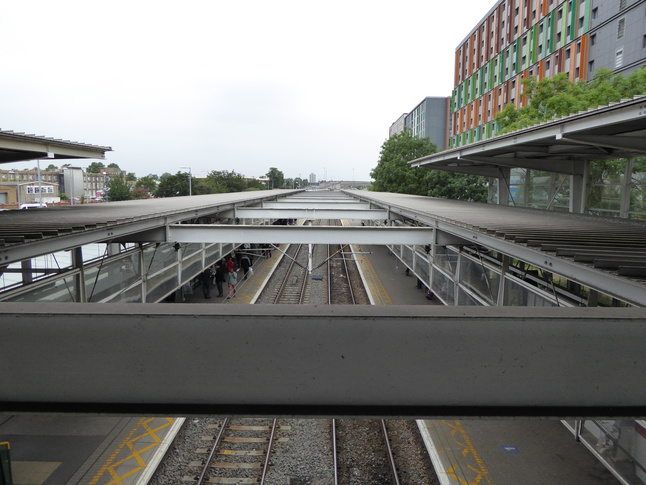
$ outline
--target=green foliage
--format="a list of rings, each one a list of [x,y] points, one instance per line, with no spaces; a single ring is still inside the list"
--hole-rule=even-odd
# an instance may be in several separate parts
[[[111,179],[108,183],[108,201],[119,201],[128,200],[132,199],[132,195],[130,191],[130,188],[124,180],[120,177],[116,177]]]
[[[114,163],[109,163],[107,167],[109,168],[113,168],[119,170],[121,170],[118,164]]]
[[[269,179],[269,189],[275,189],[282,188],[285,181],[283,172],[272,166],[269,171],[265,176]]]
[[[146,190],[150,193],[154,193],[157,187],[157,182],[158,176],[153,177],[152,175],[148,175],[138,179],[135,184],[135,188],[142,188]]]
[[[167,197],[188,196],[189,194],[188,175],[183,172],[178,172],[174,175],[165,172],[160,178],[159,184],[155,191],[155,197]]]
[[[69,197],[67,193],[61,192],[59,195],[60,199],[63,201],[69,200]]]
[[[126,181],[129,182],[136,182],[137,179],[134,172],[128,172],[126,175]]]
[[[581,111],[605,105],[638,95],[646,94],[646,68],[642,68],[625,77],[620,74],[614,75],[609,69],[603,68],[597,71],[593,79],[588,82],[571,82],[566,73],[560,73],[552,77],[537,81],[535,77],[522,80],[523,94],[527,99],[527,104],[517,110],[510,104],[497,114],[496,119],[500,133],[506,133],[565,116]]]
[[[377,167],[372,170],[370,174],[374,181],[372,187],[372,191],[392,192],[463,200],[486,201],[487,192],[486,179],[481,177],[420,168],[412,168],[407,162],[437,152],[437,147],[427,138],[418,138],[406,130],[389,138],[383,143]]]
[[[93,162],[87,167],[86,172],[89,173],[99,173],[103,172],[106,167],[105,166],[102,162]]]
[[[54,171],[58,170],[58,167],[56,165],[52,164],[51,164],[46,167],[48,168],[45,168],[45,171]]]

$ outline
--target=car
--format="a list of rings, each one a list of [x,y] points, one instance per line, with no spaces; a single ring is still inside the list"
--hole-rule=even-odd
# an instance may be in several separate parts
[[[47,208],[47,204],[45,203],[23,203],[25,204],[20,204],[19,209],[36,209]]]

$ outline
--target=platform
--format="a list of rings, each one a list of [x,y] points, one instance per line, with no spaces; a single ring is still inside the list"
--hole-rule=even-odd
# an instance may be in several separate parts
[[[50,485],[88,483],[95,485],[121,484],[126,485],[145,484],[183,421],[171,418],[33,417],[15,417],[0,423],[0,437],[12,442],[15,484]],[[532,484],[569,485],[615,485],[619,483],[604,466],[585,449],[559,421],[489,420],[419,420],[418,424],[439,476],[441,485],[493,484],[500,485]],[[407,275],[405,266],[383,246],[355,246],[353,248],[375,305],[401,304],[406,305],[428,305],[430,313],[437,300],[427,300],[425,288],[419,287],[416,277]],[[273,267],[280,259],[280,250],[273,250],[271,258],[255,258],[253,275],[246,280],[240,279],[236,298],[217,298],[217,291],[213,291],[211,299],[204,299],[200,286],[185,297],[187,302],[222,304],[250,304],[265,283]],[[32,436],[38,436],[38,445],[34,446]]]

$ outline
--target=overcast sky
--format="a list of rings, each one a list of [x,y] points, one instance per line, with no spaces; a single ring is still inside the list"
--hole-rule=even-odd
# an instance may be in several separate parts
[[[455,48],[494,4],[496,0],[400,0],[396,1],[328,0],[324,2],[281,0],[191,0],[177,1],[155,0],[28,0],[3,2],[0,6],[0,34],[3,70],[0,80],[0,129],[112,147],[104,163],[114,163],[138,176],[179,172],[190,166],[194,176],[201,177],[213,170],[228,170],[257,178],[275,166],[289,178],[316,173],[318,180],[368,180],[392,123],[428,96],[449,96],[452,90]],[[1,168],[34,167],[35,161]],[[74,164],[86,167],[92,160]]]

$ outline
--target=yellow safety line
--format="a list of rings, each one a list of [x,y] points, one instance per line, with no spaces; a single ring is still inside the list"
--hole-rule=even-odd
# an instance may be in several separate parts
[[[470,455],[475,463],[474,465],[468,463],[467,468],[471,470],[474,475],[470,481],[458,475],[456,470],[460,465],[453,465],[446,471],[447,475],[457,480],[460,485],[477,485],[483,480],[490,484],[492,483],[490,479],[488,470],[482,459],[477,452],[468,435],[459,421],[451,421],[442,420],[443,423],[450,428],[454,442],[462,448],[461,454],[465,458]]]
[[[88,485],[96,485],[103,475],[107,472],[111,479],[106,485],[123,485],[123,480],[140,471],[147,466],[141,455],[146,452],[158,446],[163,441],[157,436],[157,432],[172,425],[175,419],[171,418],[148,418],[144,417],[138,421],[136,427],[132,429],[128,435],[120,444],[114,452]],[[134,458],[138,465],[131,468],[123,475],[119,475],[117,468],[126,462]],[[137,451],[135,447],[136,442],[146,437],[151,437],[154,442]],[[130,455],[114,463],[114,461],[120,453],[126,447],[132,451]],[[163,424],[153,429],[150,427],[150,423],[157,419],[166,419]],[[145,432],[133,437],[142,427]]]

